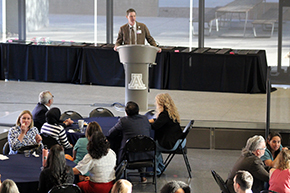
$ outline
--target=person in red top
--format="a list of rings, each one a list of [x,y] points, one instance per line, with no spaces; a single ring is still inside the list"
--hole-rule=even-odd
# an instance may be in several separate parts
[[[282,150],[280,154],[278,156],[278,162],[276,166],[276,169],[274,168],[271,169],[269,175],[270,175],[270,179],[269,183],[270,185],[269,190],[270,190],[281,193],[289,193],[290,191],[290,150]]]

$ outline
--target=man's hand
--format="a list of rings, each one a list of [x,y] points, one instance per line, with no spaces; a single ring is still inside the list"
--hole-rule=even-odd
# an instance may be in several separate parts
[[[65,125],[70,125],[74,123],[69,117],[68,119],[67,119],[64,121]]]

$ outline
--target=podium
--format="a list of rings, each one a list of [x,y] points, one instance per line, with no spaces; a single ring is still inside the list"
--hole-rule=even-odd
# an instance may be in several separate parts
[[[120,62],[123,63],[125,72],[125,104],[130,101],[134,101],[138,104],[140,111],[147,111],[148,107],[148,88],[149,64],[155,63],[156,55],[159,49],[155,47],[147,45],[123,45],[116,48],[119,53]]]

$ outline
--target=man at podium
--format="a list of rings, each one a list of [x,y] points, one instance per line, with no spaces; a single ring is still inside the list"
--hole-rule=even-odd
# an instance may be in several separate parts
[[[136,11],[131,8],[127,10],[126,15],[127,20],[128,18],[128,23],[120,27],[120,28],[114,49],[116,52],[116,48],[121,45],[125,44],[145,44],[145,38],[150,45],[153,46],[157,47],[157,45],[153,37],[151,36],[149,31],[146,25],[142,23],[138,22],[136,22]],[[161,52],[161,49],[159,49],[159,52]]]

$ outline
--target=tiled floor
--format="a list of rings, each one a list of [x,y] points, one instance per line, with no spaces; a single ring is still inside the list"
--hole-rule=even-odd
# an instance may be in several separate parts
[[[254,125],[259,128],[265,128],[266,106],[266,94],[241,94],[225,93],[203,92],[188,91],[162,90],[151,89],[150,93],[148,94],[149,108],[154,108],[154,98],[156,94],[163,92],[167,92],[171,95],[177,106],[184,124],[190,119],[196,120],[195,126],[215,127],[218,126],[227,128],[236,126],[251,127]],[[117,116],[123,116],[124,112],[117,111],[111,104],[118,102],[124,103],[124,87],[111,87],[84,85],[53,83],[27,82],[11,81],[5,82],[0,80],[0,123],[3,118],[9,122],[14,123],[19,112],[25,109],[32,110],[37,102],[39,92],[46,90],[50,90],[55,97],[53,106],[59,107],[62,112],[69,110],[75,110],[84,116],[88,116],[89,112],[93,109],[100,106],[108,108]],[[168,181],[173,180],[181,180],[190,183],[194,193],[209,193],[220,192],[216,184],[211,175],[210,170],[216,170],[225,179],[232,166],[240,153],[240,151],[232,150],[196,149],[188,149],[188,155],[192,170],[193,179],[189,180],[187,171],[182,156],[178,155],[174,158],[164,175],[158,179],[158,190]],[[290,112],[290,91],[287,87],[283,88],[276,85],[277,91],[271,93],[271,117],[272,127],[289,130],[290,122],[289,118]],[[147,185],[134,185],[134,192],[152,192],[154,187]],[[8,127],[1,126],[1,135],[5,138]],[[93,104],[97,106],[90,106]],[[195,140],[194,138],[189,140]]]

